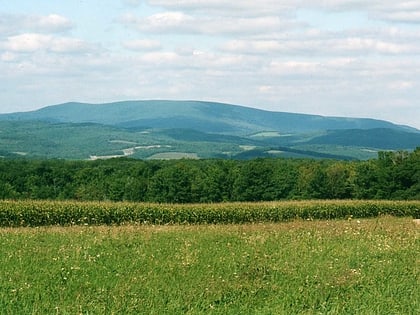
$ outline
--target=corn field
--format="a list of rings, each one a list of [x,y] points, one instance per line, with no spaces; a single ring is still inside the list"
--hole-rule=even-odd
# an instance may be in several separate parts
[[[134,224],[231,224],[267,222],[282,222],[296,219],[311,220],[367,218],[388,215],[401,217],[408,216],[415,218],[420,218],[420,201],[367,201],[349,200],[264,202],[248,203],[183,204],[130,203],[126,202],[89,202],[67,201],[37,201],[33,200],[19,201],[4,200],[0,202],[0,226],[5,227],[61,225],[59,226],[78,225],[109,225]]]

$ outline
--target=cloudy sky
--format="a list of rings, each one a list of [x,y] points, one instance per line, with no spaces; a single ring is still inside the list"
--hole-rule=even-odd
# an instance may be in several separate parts
[[[0,0],[0,112],[28,111],[49,105],[72,101],[100,103],[121,100],[144,99],[186,99],[218,101],[277,111],[311,113],[332,116],[369,117],[383,119],[420,128],[420,1],[370,0],[155,0],[84,0],[77,1],[31,0]]]

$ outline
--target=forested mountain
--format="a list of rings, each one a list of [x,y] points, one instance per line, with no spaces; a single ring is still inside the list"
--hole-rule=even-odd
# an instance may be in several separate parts
[[[266,131],[291,132],[295,133],[342,129],[362,129],[385,128],[414,131],[411,127],[396,125],[386,121],[362,118],[327,117],[323,116],[269,111],[229,104],[195,101],[179,101],[152,100],[148,101],[129,101],[101,104],[71,103],[49,106],[35,111],[0,115],[1,120],[39,120],[60,123],[83,123],[88,122],[130,128],[178,128],[193,129],[204,132],[244,135],[257,132]]]
[[[386,121],[362,118],[327,117],[312,115],[266,111],[235,105],[195,101],[156,101],[131,101],[102,104],[69,103],[45,107],[35,111],[0,115],[0,156],[6,157],[26,156],[32,158],[92,159],[129,156],[142,159],[201,158],[209,158],[248,159],[258,157],[298,157],[348,159],[364,159],[376,157],[379,150],[413,150],[420,145],[420,132],[414,128],[394,124]]]

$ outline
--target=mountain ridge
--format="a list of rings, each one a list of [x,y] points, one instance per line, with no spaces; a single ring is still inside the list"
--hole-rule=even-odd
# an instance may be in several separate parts
[[[95,104],[72,102],[48,106],[34,111],[17,113],[0,114],[0,156],[7,157],[20,156],[42,158],[86,159],[93,158],[130,157],[143,159],[192,157],[197,158],[230,158],[245,159],[259,157],[280,157],[354,159],[364,159],[376,157],[378,150],[412,150],[420,145],[420,131],[410,126],[402,126],[387,121],[369,118],[332,117],[317,115],[270,111],[222,103],[199,101],[144,100]]]
[[[0,120],[6,120],[14,119],[21,120],[41,120],[55,122],[69,122],[73,123],[90,122],[122,127],[126,124],[133,126],[141,127],[149,124],[151,128],[163,128],[168,125],[168,128],[182,128],[196,120],[201,120],[200,127],[204,128],[207,123],[212,123],[219,128],[219,132],[235,132],[239,134],[248,133],[270,129],[283,132],[308,132],[324,130],[389,128],[417,132],[417,129],[409,126],[399,125],[383,120],[368,118],[353,118],[271,111],[224,103],[200,101],[146,100],[138,101],[123,101],[99,104],[72,102],[47,106],[34,111],[4,114],[0,114]],[[214,132],[218,131],[207,128],[199,131]],[[236,127],[232,131],[232,124]]]

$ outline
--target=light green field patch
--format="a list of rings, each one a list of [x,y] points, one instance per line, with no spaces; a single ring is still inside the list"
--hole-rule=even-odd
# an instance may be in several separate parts
[[[283,136],[277,131],[264,131],[266,132],[261,132],[251,135],[251,137],[276,137]]]
[[[147,159],[171,160],[169,159],[180,159],[184,158],[189,159],[199,159],[198,155],[196,153],[178,152],[164,152],[162,153],[158,153],[151,156]]]
[[[245,151],[249,151],[255,149],[256,147],[257,146],[247,145],[242,145],[238,146],[243,150]]]
[[[284,153],[284,151],[278,150],[268,150],[267,153],[271,154],[276,155]]]
[[[376,153],[374,154],[378,153],[378,150],[366,149],[361,149],[361,151],[372,153]]]
[[[137,146],[133,148],[136,149],[145,149],[143,150],[158,149],[163,147],[165,148],[169,148],[172,146],[168,145],[149,145],[145,146]]]

